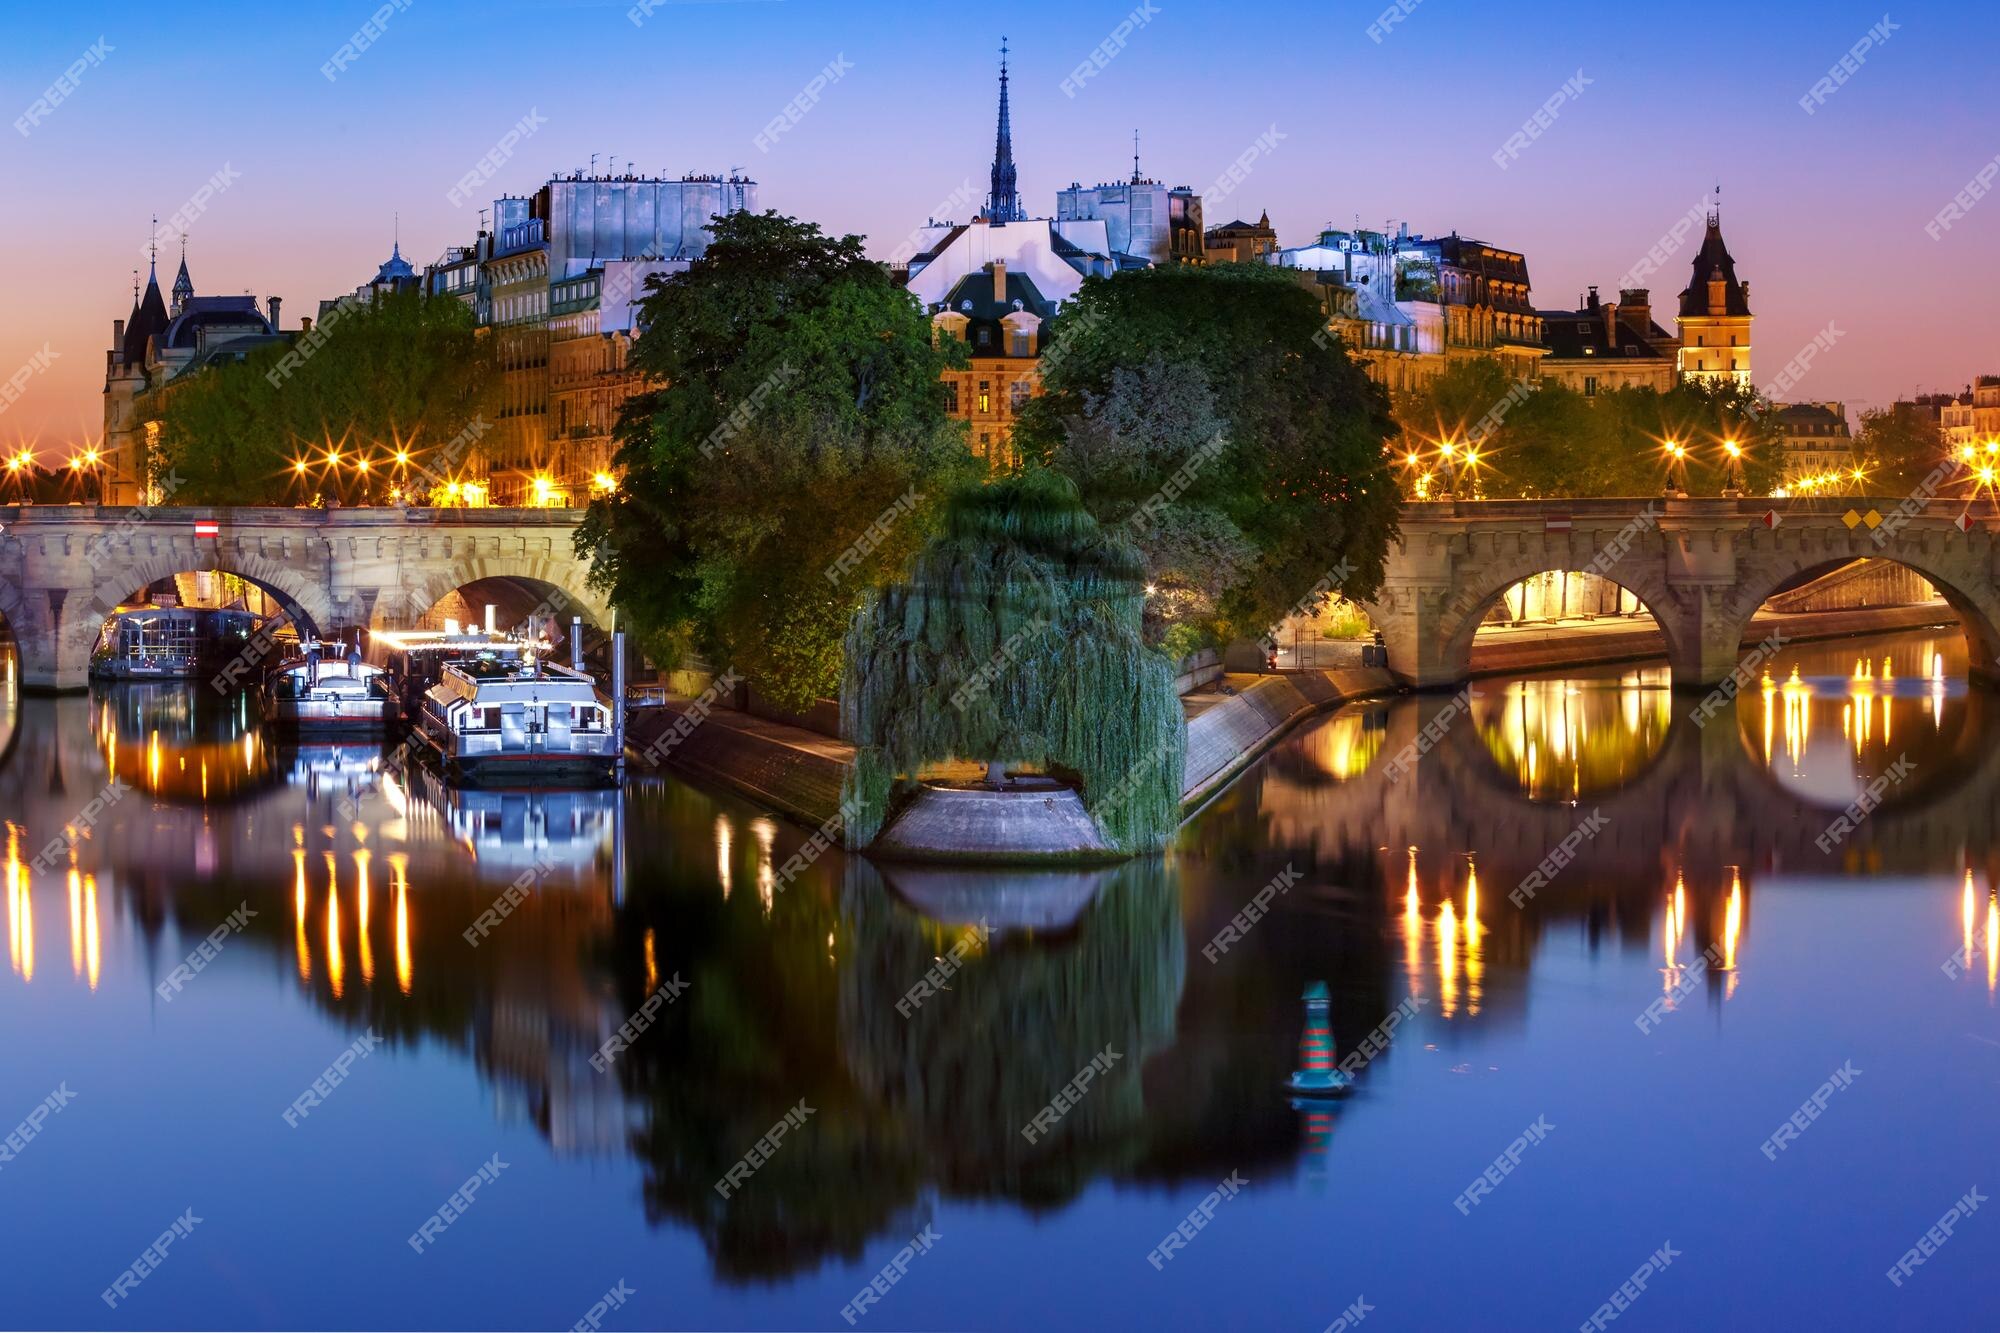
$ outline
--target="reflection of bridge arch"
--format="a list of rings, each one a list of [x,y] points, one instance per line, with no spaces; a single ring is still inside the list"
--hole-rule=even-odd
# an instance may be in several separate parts
[[[1962,712],[1943,765],[1931,761],[1915,767],[1913,775],[1884,789],[1877,810],[1916,813],[1938,802],[1947,802],[1989,758],[2000,722],[2000,709],[1990,692],[1971,687],[1952,700]],[[1790,788],[1756,752],[1751,733],[1734,718],[1735,707],[1731,709],[1733,729],[1748,760],[1747,769],[1754,779],[1768,785],[1781,799],[1829,819],[1845,811],[1849,802],[1818,802]],[[1720,725],[1721,715],[1709,725]]]
[[[1742,742],[1734,703],[1726,706],[1704,726],[1695,726],[1680,708],[1655,760],[1629,784],[1574,804],[1531,799],[1505,778],[1467,718],[1454,718],[1438,741],[1400,775],[1385,761],[1346,781],[1301,783],[1280,764],[1259,763],[1238,780],[1262,789],[1248,799],[1262,810],[1264,840],[1327,858],[1407,847],[1476,854],[1482,873],[1503,895],[1595,812],[1605,816],[1604,826],[1575,848],[1579,881],[1655,876],[1673,865],[1716,872],[1727,863],[1838,875],[1868,859],[1888,870],[1932,870],[1938,848],[1962,846],[1972,862],[2000,856],[2000,747],[1980,730],[2000,725],[1982,700],[1947,778],[1876,809],[1847,837],[1822,850],[1818,843],[1837,812],[1805,801],[1778,783]],[[1449,702],[1424,696],[1392,711],[1384,755],[1404,753]]]

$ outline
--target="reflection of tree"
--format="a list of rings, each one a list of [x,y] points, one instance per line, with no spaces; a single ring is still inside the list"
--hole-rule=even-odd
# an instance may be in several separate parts
[[[840,1037],[856,1081],[912,1127],[941,1186],[957,1194],[1012,1197],[1047,1206],[1073,1197],[1093,1175],[1127,1166],[1144,1148],[1147,1112],[1139,1075],[1147,1058],[1171,1040],[1185,964],[1177,897],[1162,863],[1149,857],[1107,874],[1071,938],[1049,943],[992,933],[985,948],[971,951],[940,992],[922,999],[905,1018],[895,1005],[965,931],[942,929],[891,900],[871,865],[852,865],[843,897],[843,916],[851,932],[852,956],[840,980]],[[1052,1131],[1030,1145],[1021,1129],[1108,1046],[1121,1057],[1099,1075]]]
[[[888,1227],[918,1199],[921,1169],[915,1143],[898,1120],[866,1104],[841,1061],[836,1035],[836,956],[841,950],[834,913],[822,898],[797,888],[777,895],[768,908],[747,885],[726,896],[710,877],[690,875],[657,880],[641,871],[635,882],[654,885],[618,915],[618,987],[625,1011],[636,1010],[650,991],[643,949],[631,946],[651,931],[659,985],[677,974],[690,985],[614,1068],[630,1094],[643,1104],[642,1123],[632,1142],[645,1167],[644,1198],[650,1220],[684,1219],[702,1235],[724,1280],[767,1278],[811,1268],[827,1257],[858,1258],[865,1241]],[[813,1112],[728,1200],[716,1193],[715,1182],[802,1099]]]

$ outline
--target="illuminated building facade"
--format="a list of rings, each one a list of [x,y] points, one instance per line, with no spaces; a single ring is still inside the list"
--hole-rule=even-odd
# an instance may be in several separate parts
[[[1725,381],[1748,387],[1751,381],[1751,313],[1749,283],[1739,279],[1719,226],[1719,212],[1709,212],[1705,239],[1693,262],[1689,286],[1680,295],[1679,329],[1681,338],[1680,373],[1688,381]]]

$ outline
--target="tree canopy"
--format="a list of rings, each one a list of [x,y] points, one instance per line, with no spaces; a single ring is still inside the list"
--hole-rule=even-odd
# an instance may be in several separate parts
[[[1036,467],[988,486],[966,488],[951,499],[940,534],[922,551],[907,582],[892,584],[858,616],[849,639],[841,729],[857,746],[843,804],[853,811],[846,826],[855,845],[864,845],[880,831],[896,792],[929,765],[949,759],[1021,763],[1076,780],[1083,802],[1116,846],[1125,851],[1157,850],[1178,826],[1186,735],[1170,663],[1140,639],[1143,570],[1136,550],[1089,518],[1070,480]]]
[[[1950,452],[1936,420],[1930,414],[1908,408],[1891,408],[1862,412],[1860,436],[1856,443],[1857,461],[1871,493],[1897,495],[1917,491],[1947,459]]]
[[[1039,370],[1047,393],[1026,405],[1014,435],[1022,457],[1073,478],[1089,513],[1102,525],[1118,527],[1140,547],[1158,599],[1148,609],[1149,638],[1178,625],[1199,625],[1207,638],[1253,637],[1279,621],[1334,570],[1348,596],[1367,597],[1378,589],[1399,500],[1383,451],[1395,428],[1386,397],[1337,341],[1326,337],[1317,299],[1282,271],[1258,265],[1169,266],[1089,279],[1057,321]]]
[[[1725,441],[1735,441],[1740,449],[1745,493],[1763,494],[1775,487],[1782,470],[1779,436],[1771,404],[1736,386],[1683,383],[1664,393],[1648,388],[1609,389],[1588,397],[1553,380],[1523,383],[1491,357],[1454,363],[1396,404],[1403,432],[1397,446],[1397,472],[1411,494],[1417,477],[1428,471],[1437,487],[1441,444],[1450,441],[1457,450],[1456,494],[1501,498],[1659,495],[1668,481],[1668,443],[1685,447],[1685,478],[1689,495],[1719,495],[1729,482]],[[1466,449],[1476,451],[1476,462],[1466,467]]]
[[[842,638],[865,593],[900,569],[926,536],[937,506],[953,487],[980,474],[958,425],[945,416],[938,375],[959,351],[934,345],[929,322],[916,302],[863,253],[861,237],[826,237],[815,224],[770,213],[717,216],[708,251],[684,272],[650,282],[629,363],[666,386],[629,402],[619,428],[620,491],[594,500],[577,537],[578,550],[593,557],[593,581],[609,593],[654,661],[671,665],[691,652],[738,671],[783,707],[802,709],[840,687]]]
[[[491,340],[478,335],[470,308],[408,291],[338,305],[311,331],[290,344],[270,344],[186,377],[166,390],[152,468],[180,476],[174,503],[298,503],[319,495],[348,503],[381,498],[399,482],[424,495],[434,474],[460,471],[495,408],[499,385]],[[408,454],[411,466],[397,467],[396,453]]]

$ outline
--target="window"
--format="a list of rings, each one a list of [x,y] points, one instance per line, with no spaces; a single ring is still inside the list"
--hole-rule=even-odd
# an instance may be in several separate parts
[[[1031,387],[1029,382],[1024,379],[1012,382],[1009,386],[1009,405],[1011,410],[1018,412],[1025,406],[1031,395]]]
[[[1586,397],[1593,397],[1597,394],[1598,388],[1598,381],[1596,377],[1592,376],[1587,376],[1584,381],[1584,392]]]
[[[991,412],[990,382],[982,380],[978,382],[977,410],[982,413]]]
[[[944,393],[945,411],[949,414],[957,414],[960,410],[959,382],[955,381],[948,381],[943,384]]]
[[[1032,355],[1032,336],[1027,330],[1018,328],[1013,331],[1013,355],[1019,357],[1026,357]]]

